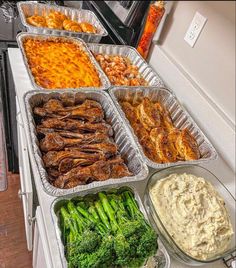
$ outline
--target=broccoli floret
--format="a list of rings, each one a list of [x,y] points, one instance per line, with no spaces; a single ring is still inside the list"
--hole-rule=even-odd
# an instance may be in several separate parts
[[[112,252],[113,254],[113,237],[111,236],[105,236],[103,239],[101,244],[99,248],[94,252],[90,254],[82,254],[78,256],[78,260],[79,266],[81,268],[93,268],[112,267],[109,265],[113,259]]]

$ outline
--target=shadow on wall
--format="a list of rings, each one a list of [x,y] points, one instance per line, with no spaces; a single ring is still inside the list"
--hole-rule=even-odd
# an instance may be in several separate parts
[[[161,46],[165,41],[165,40],[174,21],[174,13],[178,4],[178,1],[173,1],[173,5],[170,11],[170,12],[166,18],[163,29],[161,32],[158,42]]]

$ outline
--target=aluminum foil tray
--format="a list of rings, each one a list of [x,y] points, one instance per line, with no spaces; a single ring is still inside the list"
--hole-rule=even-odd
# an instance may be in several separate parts
[[[76,1],[81,3],[81,7],[78,9],[73,8],[47,4],[43,4],[37,3],[33,1],[27,1],[25,2],[21,2],[17,3],[17,5],[22,23],[26,28],[28,32],[42,34],[48,34],[64,36],[71,36],[78,37],[82,39],[86,42],[100,42],[101,38],[108,35],[107,31],[100,22],[96,15],[92,12],[88,10],[82,10],[82,1]],[[33,15],[44,15],[46,16],[50,13],[48,12],[56,10],[66,15],[71,19],[78,22],[86,21],[96,27],[98,33],[94,34],[77,32],[62,30],[53,29],[42,27],[36,27],[27,23],[26,18]]]
[[[58,214],[60,209],[67,201],[72,199],[77,200],[83,200],[84,197],[88,195],[94,195],[101,191],[112,192],[116,191],[121,192],[126,191],[124,190],[129,190],[134,193],[136,201],[138,202],[139,208],[147,220],[149,221],[148,217],[139,195],[137,191],[133,187],[129,187],[122,185],[115,184],[108,186],[103,186],[96,189],[91,189],[85,192],[81,193],[76,193],[62,197],[56,198],[53,202],[51,206],[51,215],[53,219],[56,236],[59,249],[62,261],[63,267],[67,267],[67,261],[64,254],[65,250],[61,237],[60,222]],[[149,268],[153,267],[160,268],[170,268],[170,257],[160,239],[158,239],[158,248],[157,252],[155,256],[150,258],[146,264],[142,268]]]
[[[133,64],[139,68],[139,71],[143,78],[147,81],[149,85],[148,84],[149,87],[156,86],[164,86],[164,84],[160,77],[158,75],[150,65],[144,60],[136,49],[130,46],[120,45],[95,44],[89,43],[91,44],[87,44],[88,48],[95,54],[97,54],[118,55],[129,58],[132,63]],[[132,86],[129,87],[133,88]]]
[[[108,94],[108,93],[101,91],[88,90],[73,91],[69,92],[58,91],[43,93],[36,91],[32,91],[25,94],[24,98],[27,121],[26,133],[29,138],[29,146],[32,153],[34,165],[36,165],[41,178],[44,189],[47,193],[53,196],[63,196],[72,193],[87,190],[101,186],[112,184],[115,184],[140,181],[146,179],[148,175],[148,169],[141,156],[131,135],[127,130],[120,116]],[[89,184],[77,186],[69,189],[63,189],[57,188],[50,184],[48,180],[48,175],[45,169],[37,137],[33,112],[34,107],[52,98],[60,98],[63,93],[63,97],[67,95],[77,98],[81,100],[90,99],[97,101],[102,105],[106,119],[112,126],[114,133],[113,139],[118,146],[119,152],[130,170],[134,175],[129,177],[125,177],[118,179],[111,179],[100,182],[93,182]]]
[[[101,83],[101,87],[97,88],[94,87],[94,89],[100,89],[105,90],[103,89],[108,89],[111,85],[109,80],[95,59],[92,54],[87,47],[85,42],[82,40],[78,38],[68,37],[59,36],[45,35],[37,34],[25,33],[21,33],[17,35],[17,42],[23,56],[23,60],[29,76],[32,84],[33,84],[34,88],[40,90],[53,90],[44,88],[37,84],[32,73],[28,63],[27,56],[26,56],[23,44],[24,40],[28,38],[34,38],[38,40],[57,40],[59,39],[63,41],[64,40],[68,42],[69,41],[76,44],[77,45],[79,45],[88,56],[98,72]],[[54,89],[57,90],[62,90],[60,89]]]
[[[168,89],[164,88],[153,88],[143,87],[145,88],[138,87],[135,89],[131,89],[127,87],[117,87],[109,90],[111,97],[123,119],[125,124],[129,129],[132,134],[142,156],[147,165],[155,169],[159,169],[182,164],[198,164],[212,160],[217,159],[217,154],[216,150],[191,117],[188,113],[179,102],[175,96]],[[141,145],[122,109],[118,101],[125,100],[130,101],[128,100],[141,101],[144,97],[148,97],[153,101],[157,101],[166,107],[169,112],[173,122],[176,127],[180,129],[187,128],[196,140],[202,157],[198,160],[186,161],[179,161],[172,163],[164,163],[166,164],[157,163],[151,160],[145,155]]]

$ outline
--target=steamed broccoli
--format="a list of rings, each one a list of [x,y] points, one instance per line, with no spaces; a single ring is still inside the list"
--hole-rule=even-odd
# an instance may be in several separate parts
[[[68,202],[66,207],[62,207],[60,211],[62,221],[63,235],[63,240],[65,244],[67,260],[70,268],[95,268],[122,267],[137,268],[141,266],[149,256],[153,255],[157,249],[157,236],[140,211],[132,193],[128,190],[119,194],[107,194],[99,191],[97,200],[91,199],[80,202],[76,205],[71,201]]]

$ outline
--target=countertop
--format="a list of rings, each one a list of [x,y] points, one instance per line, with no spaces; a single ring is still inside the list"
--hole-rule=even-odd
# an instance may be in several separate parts
[[[41,182],[40,177],[34,165],[32,166],[33,172],[35,185],[37,190],[38,200],[41,208],[46,231],[47,240],[49,246],[50,254],[51,258],[52,268],[62,268],[61,260],[56,238],[55,237],[55,231],[50,213],[51,204],[56,198],[47,194],[44,190]],[[23,98],[24,94],[29,91],[34,90],[31,84],[28,74],[24,65],[20,49],[16,48],[9,48],[9,57],[12,70],[16,93],[22,115],[23,121],[26,117]],[[234,188],[234,184],[230,178],[234,177],[231,170],[224,161],[219,157],[217,160],[202,166],[205,166],[219,177],[224,177],[224,183],[231,191],[235,196]],[[221,268],[225,267],[221,260],[201,267],[216,268]],[[172,259],[171,262],[171,267],[176,268],[187,268],[191,266],[184,265]],[[134,184],[141,194],[141,198],[145,188],[145,182],[141,182]],[[32,153],[29,148],[30,159],[32,159]],[[29,144],[29,137],[27,137],[27,141]]]

